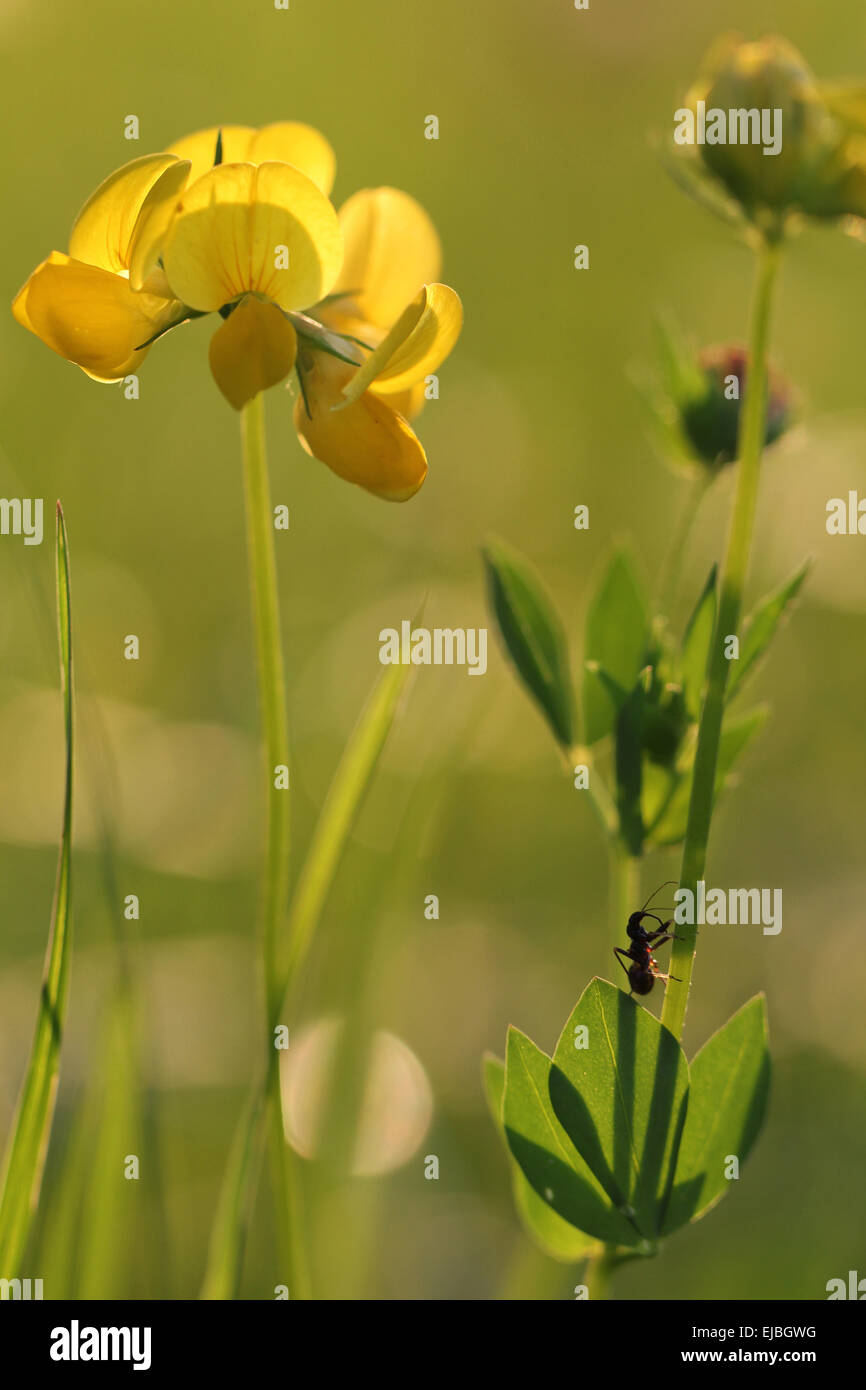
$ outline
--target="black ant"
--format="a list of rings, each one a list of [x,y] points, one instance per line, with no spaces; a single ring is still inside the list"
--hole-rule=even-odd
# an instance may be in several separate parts
[[[630,915],[626,929],[630,942],[629,948],[614,948],[614,954],[627,974],[631,988],[631,994],[646,995],[650,993],[656,979],[668,980],[677,978],[659,971],[657,963],[652,953],[653,949],[672,939],[682,939],[668,931],[674,919],[664,922],[656,915],[645,911],[651,901],[661,889],[674,881],[667,881],[652,893],[642,908]],[[653,918],[659,925],[659,930],[647,931],[642,924],[644,917]]]

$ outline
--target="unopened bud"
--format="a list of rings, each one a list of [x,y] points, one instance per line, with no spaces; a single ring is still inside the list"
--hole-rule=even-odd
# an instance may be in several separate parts
[[[737,456],[740,414],[748,387],[749,362],[746,350],[737,346],[707,349],[699,355],[697,364],[703,381],[703,391],[680,403],[680,415],[683,431],[697,458],[710,468],[717,468],[734,461]],[[771,445],[789,427],[792,413],[792,394],[787,381],[771,366],[768,370],[764,445]]]

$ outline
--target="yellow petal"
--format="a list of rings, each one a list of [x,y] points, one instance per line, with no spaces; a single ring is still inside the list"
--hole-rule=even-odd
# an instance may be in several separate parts
[[[115,272],[128,270],[130,240],[142,205],[151,189],[163,173],[177,162],[171,154],[142,155],[111,174],[88,199],[77,218],[70,235],[69,254],[72,259]]]
[[[209,354],[211,370],[218,387],[232,406],[238,410],[261,391],[282,381],[292,369],[295,361],[297,341],[294,329],[275,305],[251,298],[242,301],[217,331],[211,340]]]
[[[148,276],[158,263],[166,235],[177,210],[180,197],[187,183],[191,166],[189,161],[177,160],[162,173],[150,189],[142,205],[130,239],[129,250],[129,279],[133,289],[140,290]]]
[[[307,451],[324,463],[343,479],[356,484],[386,500],[406,501],[421,487],[427,472],[427,462],[423,447],[406,421],[386,402],[369,391],[346,408],[335,412],[331,407],[341,400],[341,389],[353,368],[317,352],[312,369],[303,372],[304,387],[312,418],[308,417],[303,399],[299,398],[295,407],[295,426]]]
[[[413,421],[421,412],[426,402],[426,386],[424,381],[420,381],[411,387],[398,393],[390,393],[380,392],[377,384],[370,388],[373,394],[384,396],[389,406],[408,421]]]
[[[27,303],[31,286],[44,267],[51,265],[68,265],[69,257],[64,253],[57,251],[52,251],[48,257],[37,267],[25,283],[12,302],[12,313],[17,321],[31,332],[36,333],[27,311]]]
[[[337,283],[337,289],[361,291],[355,298],[359,316],[387,330],[392,325],[416,294],[420,285],[438,280],[441,268],[441,247],[435,228],[427,213],[412,197],[398,190],[385,187],[357,192],[341,207],[339,215],[345,248],[344,259]]]
[[[212,311],[248,292],[264,295],[286,309],[306,308],[328,291],[338,271],[342,252],[338,220],[330,202],[308,178],[290,165],[272,162],[256,166],[249,164],[223,164],[207,173],[185,191],[163,246],[163,264],[174,294],[189,306],[204,311]]]
[[[291,164],[311,179],[327,197],[331,192],[336,170],[336,157],[330,143],[315,128],[299,122],[279,122],[264,127],[255,133],[244,157],[247,161],[258,164],[268,161],[281,161]]]
[[[218,136],[222,133],[222,163],[238,163],[247,161],[250,144],[257,132],[252,126],[215,126],[194,133],[179,140],[168,146],[168,152],[180,159],[191,161],[190,183],[196,181],[214,166]]]
[[[35,270],[13,304],[14,316],[55,352],[102,380],[118,380],[136,368],[148,351],[140,346],[176,317],[179,306],[174,301],[132,292],[126,278],[54,253]]]
[[[440,284],[425,285],[379,345],[344,388],[346,402],[355,400],[374,382],[379,395],[403,392],[435,371],[450,353],[460,333],[463,317],[461,299],[450,287]]]

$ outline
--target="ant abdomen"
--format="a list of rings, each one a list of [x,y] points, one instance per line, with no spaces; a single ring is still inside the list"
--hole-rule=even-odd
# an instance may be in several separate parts
[[[654,983],[654,975],[647,970],[635,964],[629,969],[628,976],[633,992],[639,995],[647,995],[652,991]]]

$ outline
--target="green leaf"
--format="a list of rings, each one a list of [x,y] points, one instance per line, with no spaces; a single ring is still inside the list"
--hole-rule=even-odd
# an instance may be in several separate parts
[[[721,733],[716,771],[714,797],[718,798],[728,782],[734,766],[746,748],[765,723],[770,712],[767,707],[761,706],[741,716],[726,719]],[[692,765],[688,766],[680,776],[662,814],[648,832],[648,838],[656,845],[678,844],[686,833],[691,786]]]
[[[309,316],[299,311],[283,310],[284,316],[292,325],[300,338],[312,344],[316,350],[321,351],[351,365],[361,367],[363,360],[362,355],[355,350],[353,355],[346,351],[347,342],[345,337],[330,330]]]
[[[64,1030],[71,948],[70,895],[73,744],[72,698],[72,660],[68,547],[63,512],[57,503],[56,583],[61,679],[66,755],[62,832],[50,928],[34,1040],[0,1178],[0,1277],[17,1278],[41,1189],[42,1173],[51,1131]]]
[[[552,601],[538,576],[523,558],[499,540],[490,540],[483,551],[491,603],[503,641],[522,681],[543,715],[560,746],[568,751],[576,742],[574,699],[566,634]]]
[[[129,1242],[143,1238],[141,1186],[151,1187],[146,1170],[137,1182],[124,1179],[124,1158],[131,1153],[141,1154],[140,1076],[135,1051],[133,1004],[127,984],[116,981],[107,1005],[106,1014],[83,1096],[77,1102],[69,1132],[64,1136],[63,1161],[52,1184],[51,1203],[40,1226],[39,1260],[59,1297],[89,1300],[134,1296],[131,1281],[139,1279],[141,1267],[128,1261]],[[155,1214],[148,1200],[146,1221],[151,1238]]]
[[[680,780],[680,775],[672,768],[659,766],[644,758],[642,773],[641,809],[646,838],[652,840],[655,827],[662,819]]]
[[[605,980],[593,979],[586,988],[564,1029],[555,1051],[549,1079],[550,1099],[559,1122],[618,1210],[632,1217],[641,1234],[652,1242],[659,1234],[662,1214],[670,1191],[688,1097],[688,1066],[677,1040],[655,1017],[624,992]]]
[[[717,604],[716,589],[717,566],[714,565],[696,606],[689,620],[683,640],[680,668],[680,680],[687,714],[691,720],[696,722],[700,715],[702,695],[706,677],[709,650],[715,625]]]
[[[530,1039],[512,1027],[507,1039],[505,1093],[502,1111],[506,1137],[510,1150],[532,1188],[565,1221],[599,1240],[631,1246],[641,1244],[641,1237],[634,1224],[611,1205],[603,1189],[576,1151],[554,1115],[548,1090],[551,1061]]]
[[[746,675],[765,652],[786,610],[799,591],[811,565],[811,560],[807,560],[788,581],[761,602],[746,621],[740,645],[739,661],[733,663],[728,682],[726,699],[730,699],[739,688]]]
[[[612,731],[618,707],[614,693],[616,685],[626,692],[631,691],[644,664],[649,637],[649,619],[645,597],[630,560],[624,552],[616,552],[591,603],[587,617],[584,650],[585,671],[583,685],[583,701],[586,744],[591,745]],[[611,680],[604,682],[599,671],[604,671]]]
[[[670,400],[678,406],[700,399],[706,390],[706,381],[699,367],[694,353],[685,341],[679,326],[670,315],[655,315],[654,326],[657,352],[663,384]]]
[[[685,156],[682,151],[656,142],[656,151],[663,167],[680,189],[697,204],[733,227],[741,229],[745,226],[745,217],[741,207],[725,190],[722,184],[711,175],[701,160],[691,155]]]
[[[575,1263],[585,1258],[597,1243],[594,1239],[567,1222],[531,1187],[509,1150],[503,1123],[503,1103],[505,1084],[505,1064],[491,1054],[486,1054],[483,1060],[483,1081],[489,1108],[507,1153],[512,1175],[513,1198],[521,1221],[531,1238],[551,1257],[566,1263]]]
[[[677,1163],[674,1187],[663,1225],[666,1233],[704,1215],[728,1190],[731,1180],[724,1175],[729,1156],[736,1156],[741,1168],[760,1132],[766,1112],[770,1074],[765,997],[758,995],[741,1008],[719,1031],[714,1034],[691,1062],[688,1112]]]
[[[141,1154],[144,1137],[140,1107],[140,1074],[136,1052],[134,1008],[128,981],[117,980],[113,987],[83,1095],[77,1099],[69,1131],[64,1137],[63,1158],[47,1196],[49,1204],[40,1225],[39,1267],[59,1297],[88,1300],[138,1296],[141,1266],[128,1260],[129,1242],[143,1239],[144,1226],[153,1240],[155,1215],[148,1190],[153,1184],[144,1161],[139,1181],[127,1181],[124,1176],[124,1157],[131,1152]],[[142,1207],[143,1188],[149,1198]]]

